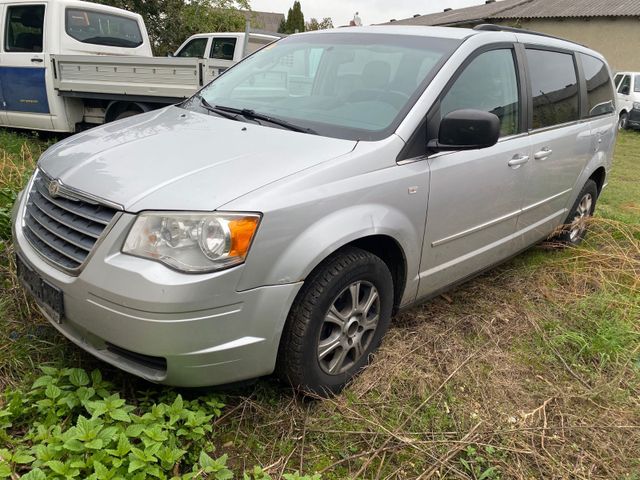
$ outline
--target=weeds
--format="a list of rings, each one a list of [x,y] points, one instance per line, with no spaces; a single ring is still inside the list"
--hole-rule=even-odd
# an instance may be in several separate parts
[[[111,470],[126,469],[125,478],[147,470],[147,465],[159,466],[163,475],[187,475],[202,470],[201,450],[220,466],[251,480],[303,478],[291,471],[320,472],[325,479],[532,478],[633,479],[640,468],[640,263],[640,153],[640,135],[624,132],[620,137],[613,174],[601,199],[586,242],[578,248],[560,249],[552,243],[536,247],[507,264],[427,304],[398,315],[372,365],[339,397],[323,401],[304,400],[268,379],[237,393],[228,392],[219,413],[205,401],[216,396],[193,391],[193,400],[183,400],[185,408],[210,417],[211,431],[187,443],[172,428],[170,415],[149,424],[150,433],[175,438],[175,448],[186,451],[175,463],[179,472],[164,468],[157,452],[145,451],[145,433],[126,439],[143,453],[138,458],[125,455],[116,467],[108,450],[117,450],[117,441],[95,453],[82,438],[83,454],[64,448],[69,430],[98,417],[102,429],[114,427],[125,431],[163,403],[169,409],[179,396],[171,389],[149,390],[149,386],[100,363],[68,343],[40,317],[15,283],[9,242],[0,266],[4,291],[0,299],[0,384],[9,390],[2,412],[9,411],[12,398],[21,398],[20,408],[7,415],[0,412],[0,424],[6,421],[2,472],[39,478],[60,475],[38,457],[37,450],[48,444],[60,448],[53,457],[79,476],[99,474],[88,462],[71,465],[73,457],[106,456],[98,462]],[[1,186],[17,192],[47,142],[26,142],[25,137],[0,133]],[[101,396],[92,383],[78,386],[71,383],[69,366],[90,371],[97,367],[112,384]],[[59,392],[43,384],[29,392],[38,364],[52,365],[61,376]],[[106,413],[81,403],[83,388],[94,388],[93,401],[109,403]],[[38,401],[78,398],[78,404],[39,406]],[[128,468],[136,458],[146,465],[128,474]],[[39,438],[37,423],[49,425]],[[3,198],[1,208],[12,201]]]

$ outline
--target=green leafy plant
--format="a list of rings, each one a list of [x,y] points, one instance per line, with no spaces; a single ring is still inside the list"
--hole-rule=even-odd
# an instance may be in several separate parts
[[[464,455],[458,459],[465,472],[469,474],[474,480],[497,480],[501,478],[500,470],[495,466],[491,466],[492,460],[496,455],[496,448],[489,446],[480,449],[471,445],[464,449]]]
[[[227,465],[227,454],[216,457],[209,455],[215,450],[211,442],[212,433],[212,419],[220,416],[225,404],[217,396],[206,396],[190,401],[170,390],[160,395],[159,401],[154,402],[147,396],[137,405],[130,404],[117,393],[112,393],[112,385],[103,379],[99,371],[95,370],[89,374],[80,368],[62,369],[41,367],[44,374],[34,382],[30,391],[25,393],[18,390],[7,391],[4,395],[3,407],[0,411],[0,442],[8,447],[0,450],[0,478],[9,478],[19,475],[28,480],[51,479],[79,479],[106,480],[124,478],[136,480],[149,478],[196,479],[201,478],[224,480],[233,478],[233,474]],[[244,473],[244,479],[267,480],[271,477],[257,466],[253,471]],[[284,476],[290,480],[318,480],[320,476],[304,477],[297,474]]]

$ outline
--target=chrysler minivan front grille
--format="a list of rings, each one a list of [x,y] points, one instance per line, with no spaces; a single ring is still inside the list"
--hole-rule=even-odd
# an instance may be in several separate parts
[[[79,269],[84,263],[107,227],[112,221],[118,210],[68,191],[56,181],[51,179],[41,171],[37,171],[28,196],[23,225],[24,234],[34,248],[47,260],[60,268],[71,271]]]

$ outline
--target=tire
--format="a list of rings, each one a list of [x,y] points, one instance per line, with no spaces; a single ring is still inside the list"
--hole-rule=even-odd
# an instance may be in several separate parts
[[[577,199],[566,220],[562,230],[557,236],[555,240],[566,245],[579,245],[585,238],[587,231],[586,221],[593,215],[598,197],[598,191],[596,183],[592,180],[588,180],[579,194]]]
[[[391,274],[385,263],[378,257],[364,250],[348,247],[337,252],[324,261],[307,279],[289,314],[280,343],[277,371],[280,378],[305,392],[326,396],[340,392],[350,380],[369,363],[371,354],[378,349],[390,322],[393,305],[394,286]],[[353,302],[354,293],[358,301]]]
[[[628,128],[628,115],[625,111],[620,114],[618,125],[618,130],[627,130]]]
[[[126,110],[120,113],[112,120],[115,121],[119,120],[143,113],[141,111],[137,110]]]

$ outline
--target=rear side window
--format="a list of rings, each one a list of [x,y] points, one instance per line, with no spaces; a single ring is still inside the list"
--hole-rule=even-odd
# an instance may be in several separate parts
[[[519,133],[519,120],[520,112],[518,83],[515,64],[512,49],[499,49],[486,52],[479,55],[467,66],[441,101],[440,113],[442,117],[453,111],[463,109],[474,109],[486,111],[495,114],[501,121],[501,137]]]
[[[137,21],[128,17],[89,10],[66,8],[65,32],[71,37],[83,43],[128,48],[134,48],[140,46],[143,42],[141,32]]]
[[[206,38],[196,38],[187,43],[187,45],[180,50],[176,56],[179,57],[200,58],[204,58],[205,51],[208,39]]]
[[[234,56],[235,49],[237,38],[214,38],[213,41],[210,57],[214,59],[233,60]]]
[[[526,54],[529,68],[531,88],[533,100],[533,108],[532,129],[538,129],[579,120],[579,96],[577,76],[572,54],[533,49],[527,49]]]
[[[610,79],[609,72],[604,62],[594,57],[584,54],[580,54],[587,88],[588,117],[610,114],[615,111],[614,89]]]
[[[43,52],[43,30],[45,9],[45,5],[29,5],[27,6],[12,6],[7,9],[5,36],[5,50],[8,52]]]
[[[634,92],[640,92],[640,75],[635,75],[634,80]]]

